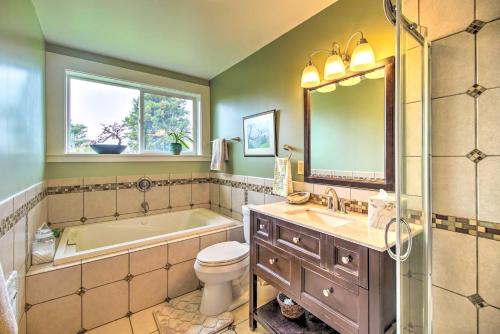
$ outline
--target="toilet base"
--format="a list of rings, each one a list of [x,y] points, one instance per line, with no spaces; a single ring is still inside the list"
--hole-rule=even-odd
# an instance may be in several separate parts
[[[228,310],[232,302],[232,290],[231,281],[216,284],[212,283],[206,283],[203,290],[203,294],[200,307],[200,312],[206,315],[212,316],[220,314]]]

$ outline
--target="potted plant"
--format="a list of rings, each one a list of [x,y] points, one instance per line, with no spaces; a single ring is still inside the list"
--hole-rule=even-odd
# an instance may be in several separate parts
[[[96,153],[101,154],[119,154],[123,152],[127,147],[126,145],[121,145],[122,140],[124,140],[126,136],[125,132],[127,127],[125,125],[121,125],[115,122],[115,123],[107,125],[105,124],[101,124],[102,128],[102,132],[97,139],[90,142],[90,146]],[[109,139],[113,139],[118,140],[118,144],[103,144]]]
[[[171,152],[175,155],[180,155],[181,152],[183,147],[187,149],[189,149],[187,142],[193,142],[193,139],[189,136],[191,132],[187,131],[184,127],[180,129],[169,130],[168,133],[169,138],[170,137],[171,141],[170,146]]]

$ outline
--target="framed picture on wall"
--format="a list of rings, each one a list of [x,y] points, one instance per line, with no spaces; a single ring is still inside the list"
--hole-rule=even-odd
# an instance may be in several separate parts
[[[244,157],[271,157],[276,155],[276,109],[264,112],[244,117],[243,118]]]

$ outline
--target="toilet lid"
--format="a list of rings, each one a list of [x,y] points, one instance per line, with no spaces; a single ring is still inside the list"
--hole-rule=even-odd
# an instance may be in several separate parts
[[[203,265],[210,266],[214,266],[227,265],[239,262],[247,257],[249,253],[249,247],[247,244],[241,243],[234,241],[229,241],[212,245],[204,249],[198,253],[197,258],[198,262]]]

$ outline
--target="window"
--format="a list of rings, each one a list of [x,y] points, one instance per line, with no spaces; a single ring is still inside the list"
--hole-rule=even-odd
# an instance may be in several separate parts
[[[120,143],[126,146],[124,153],[133,154],[171,154],[170,149],[171,139],[168,132],[178,130],[184,130],[193,141],[186,140],[187,148],[183,148],[182,154],[194,155],[198,153],[197,115],[199,108],[199,96],[187,93],[172,92],[166,89],[77,73],[67,71],[67,115],[66,153],[75,154],[95,153],[90,146],[93,142],[97,140],[105,126],[112,126],[121,130],[122,136]],[[119,139],[108,138],[105,143],[110,144],[119,144]],[[100,138],[105,139],[107,135]]]

